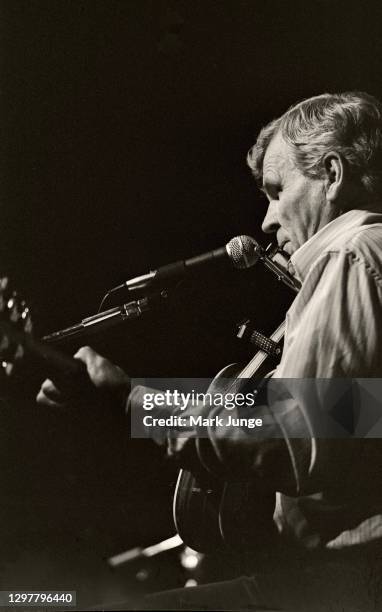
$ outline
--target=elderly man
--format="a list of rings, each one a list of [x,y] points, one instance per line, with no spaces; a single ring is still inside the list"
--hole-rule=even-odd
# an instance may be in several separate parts
[[[354,379],[382,379],[382,106],[376,99],[364,93],[352,92],[335,95],[326,94],[302,101],[263,129],[248,156],[249,167],[270,202],[262,230],[276,235],[279,247],[283,250],[290,271],[303,285],[287,314],[284,350],[273,380],[285,381],[287,394],[268,393],[268,399],[254,410],[266,420],[273,443],[242,431],[237,436],[227,437],[216,428],[209,428],[209,437],[200,445],[192,435],[186,439],[167,442],[169,453],[191,471],[205,470],[221,478],[234,480],[243,474],[263,481],[266,489],[278,491],[274,519],[281,538],[289,542],[295,560],[301,556],[306,564],[301,572],[291,568],[223,584],[214,591],[204,587],[153,599],[153,608],[202,607],[212,609],[265,605],[297,610],[335,610],[370,609],[382,586],[371,579],[371,560],[382,539],[382,495],[377,479],[382,473],[382,441],[364,438],[372,428],[360,423],[378,394],[376,385],[355,390]],[[128,388],[129,381],[123,372],[88,348],[82,348],[76,356],[86,363],[91,381],[97,387]],[[37,400],[50,406],[62,402],[60,391],[49,381],[45,381]],[[142,390],[136,388],[130,396],[130,407],[133,412],[142,403]],[[244,409],[235,407],[235,415],[241,415]]]

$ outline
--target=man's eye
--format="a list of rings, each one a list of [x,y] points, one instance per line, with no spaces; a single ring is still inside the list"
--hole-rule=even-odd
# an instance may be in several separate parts
[[[279,197],[282,192],[282,191],[281,187],[277,187],[275,186],[271,189],[269,190],[269,194],[271,199],[275,200],[279,199]]]
[[[268,200],[268,201],[275,200],[279,199],[279,197],[282,192],[282,188],[281,184],[275,183],[271,183],[267,181],[264,185],[263,189],[262,190],[265,194]]]

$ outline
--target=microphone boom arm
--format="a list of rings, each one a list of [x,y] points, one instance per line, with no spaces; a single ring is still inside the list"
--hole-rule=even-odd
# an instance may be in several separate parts
[[[190,259],[173,263],[126,282],[111,289],[109,293],[125,288],[132,290],[149,290],[155,286],[157,292],[110,309],[85,318],[79,323],[44,336],[42,340],[48,343],[54,343],[80,336],[113,326],[127,320],[139,318],[142,314],[150,309],[151,302],[159,298],[167,298],[167,292],[163,285],[169,286],[175,282],[180,280],[186,271],[212,261],[221,259],[227,253],[234,263],[235,267],[240,268],[250,267],[260,260],[281,282],[297,293],[301,286],[298,280],[291,276],[285,268],[273,261],[272,257],[278,249],[269,252],[269,247],[265,249],[251,237],[243,236],[231,240],[226,246]]]
[[[132,301],[105,311],[96,314],[83,319],[80,323],[74,325],[52,333],[47,335],[42,338],[43,341],[49,343],[56,343],[70,338],[77,337],[102,329],[111,327],[127,320],[131,319],[135,319],[141,316],[145,311],[149,310],[149,299],[146,297],[141,299]],[[164,291],[160,296],[165,297]]]

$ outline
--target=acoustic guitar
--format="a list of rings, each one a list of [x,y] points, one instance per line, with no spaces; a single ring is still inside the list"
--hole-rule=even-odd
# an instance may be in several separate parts
[[[235,482],[222,481],[205,474],[196,475],[186,470],[181,470],[177,480],[173,504],[173,517],[179,536],[192,548],[201,552],[208,552],[227,549],[242,551],[255,549],[268,539],[274,529],[272,519],[274,510],[275,496],[265,492],[261,482],[254,479]],[[237,364],[231,364],[220,371],[211,384],[208,391],[212,393],[231,393],[233,386],[236,393],[243,391],[249,385],[252,391],[256,389],[254,379],[263,381],[257,385],[257,392],[272,372],[264,375],[262,370],[269,360],[269,353],[267,343],[282,343],[286,324],[283,322],[267,340],[263,335],[260,340],[265,344],[244,368],[238,370]],[[203,443],[202,438],[199,443]]]

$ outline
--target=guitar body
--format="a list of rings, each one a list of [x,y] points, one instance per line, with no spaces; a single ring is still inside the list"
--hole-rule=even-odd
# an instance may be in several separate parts
[[[226,484],[213,479],[208,483],[197,477],[187,470],[180,470],[176,486],[173,503],[173,511],[174,521],[177,531],[184,542],[193,549],[202,552],[214,552],[224,548],[220,527],[220,506]]]
[[[225,482],[209,476],[197,476],[186,470],[181,470],[178,477],[173,504],[173,515],[176,528],[180,536],[186,544],[195,550],[206,553],[229,549],[239,551],[252,551],[261,547],[268,541],[275,528],[272,520],[276,496],[265,493],[257,480],[233,482]],[[238,366],[234,364],[226,367],[216,376],[209,388],[212,393],[225,393],[232,385],[232,379],[236,378],[237,383]]]
[[[228,549],[237,552],[248,552],[263,549],[276,530],[272,520],[275,504],[275,495],[269,495],[256,482],[227,482],[211,481],[207,486],[186,469],[179,472],[174,498],[173,509],[175,526],[182,540],[193,549],[205,553],[210,553]]]

